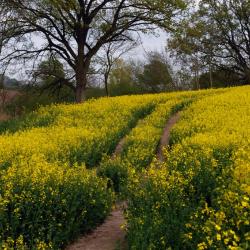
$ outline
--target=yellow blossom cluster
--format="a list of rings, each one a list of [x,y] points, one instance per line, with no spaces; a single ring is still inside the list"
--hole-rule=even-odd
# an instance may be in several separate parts
[[[250,226],[249,222],[250,214],[249,192],[250,188],[250,164],[250,87],[246,86],[218,91],[211,90],[208,95],[204,95],[181,112],[181,119],[171,132],[171,147],[166,148],[166,161],[162,164],[156,163],[146,172],[131,184],[129,194],[129,206],[127,214],[128,220],[128,237],[130,249],[250,249]]]
[[[88,231],[103,221],[111,209],[113,200],[113,194],[111,190],[107,190],[107,181],[96,177],[95,171],[87,170],[83,167],[71,168],[53,163],[49,163],[42,158],[34,156],[27,162],[21,162],[14,164],[6,170],[2,170],[0,180],[0,249],[57,249],[61,247],[81,232]]]
[[[143,119],[140,119],[135,127],[128,133],[124,139],[124,145],[123,143],[121,154],[114,159],[109,157],[105,157],[98,168],[98,175],[108,177],[117,193],[121,193],[125,196],[128,181],[132,179],[136,179],[134,176],[138,170],[139,172],[149,166],[156,154],[158,144],[162,135],[164,126],[166,125],[168,119],[171,115],[173,113],[190,103],[193,98],[197,97],[197,93],[193,97],[193,93],[185,93],[181,94],[172,94],[170,99],[163,94],[157,96],[162,98],[160,100],[151,114],[150,114]]]
[[[35,155],[42,155],[50,162],[57,162],[68,163],[71,165],[84,163],[88,166],[95,166],[101,158],[103,153],[110,153],[123,135],[135,124],[137,120],[149,112],[154,108],[155,104],[151,95],[146,97],[134,97],[133,100],[123,97],[110,100],[105,98],[95,101],[91,101],[83,105],[70,105],[54,106],[47,108],[47,114],[44,107],[38,111],[30,122],[34,126],[24,129],[20,129],[13,134],[7,132],[0,137],[0,169],[8,167],[14,162],[24,161]],[[45,126],[37,125],[39,120],[44,120],[45,118],[51,122]]]
[[[58,105],[42,108],[19,121],[15,121],[13,127],[6,128],[0,137],[0,249],[31,249],[58,249],[79,234],[88,231],[103,221],[111,209],[113,201],[113,192],[107,188],[107,180],[96,176],[95,170],[86,170],[84,164],[88,167],[96,166],[103,154],[112,152],[120,138],[136,124],[137,120],[150,113],[158,102],[167,97],[148,95],[135,97],[104,98],[94,101],[92,100],[80,105]]]
[[[114,196],[112,191],[108,187],[108,179],[96,177],[96,169],[88,170],[84,167],[95,167],[101,160],[103,154],[111,155],[116,145],[123,136],[142,119],[175,96],[190,96],[186,93],[176,94],[146,95],[129,97],[103,98],[96,100],[92,100],[80,105],[56,105],[41,108],[37,111],[19,120],[0,126],[0,146],[0,249],[57,249],[62,247],[80,233],[87,232],[105,219],[112,206]],[[167,117],[161,117],[162,121]]]
[[[230,249],[247,249],[249,245],[249,212],[250,112],[250,87],[151,95],[129,96],[91,100],[79,105],[53,105],[49,107],[43,107],[20,120],[0,124],[0,249],[60,249],[81,233],[87,232],[103,221],[111,209],[114,198],[113,188],[118,193],[123,193],[128,199],[128,241],[131,249]],[[174,128],[171,134],[171,147],[166,148],[166,159],[164,163],[153,161],[166,121],[174,112],[181,110],[181,120]],[[117,144],[125,136],[121,154],[115,158],[111,156]]]

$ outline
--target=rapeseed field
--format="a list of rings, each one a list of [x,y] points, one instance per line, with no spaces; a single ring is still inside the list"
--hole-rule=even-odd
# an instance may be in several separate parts
[[[128,200],[128,208],[126,213],[127,223],[126,227],[129,249],[248,249],[250,238],[249,230],[250,156],[250,86],[236,88],[150,95],[127,96],[92,100],[76,105],[55,105],[48,107],[43,107],[23,118],[0,126],[0,249],[61,249],[80,234],[88,232],[103,222],[110,212],[117,197]],[[167,121],[177,111],[182,116],[171,132],[170,145],[165,148],[165,160],[162,162],[156,159],[157,148]],[[124,143],[120,156],[112,156],[116,146],[123,137]]]

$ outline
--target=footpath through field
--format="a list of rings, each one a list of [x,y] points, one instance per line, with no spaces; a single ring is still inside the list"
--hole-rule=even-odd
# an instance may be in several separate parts
[[[169,119],[164,129],[164,130],[160,143],[157,154],[157,159],[161,161],[165,160],[164,159],[163,148],[167,145],[169,145],[170,135],[171,130],[173,126],[177,123],[180,118],[180,114],[181,113],[177,112]]]
[[[80,238],[72,244],[65,249],[67,250],[114,250],[116,249],[123,250],[127,249],[126,234],[122,226],[125,225],[126,221],[123,214],[126,207],[125,203],[117,204],[114,209],[110,215],[103,224],[98,227],[91,233]],[[163,131],[163,134],[161,138],[157,153],[157,159],[161,161],[164,159],[163,152],[163,148],[169,144],[170,134],[172,127],[177,123],[180,118],[180,112],[177,112],[169,118],[167,123]],[[114,159],[121,154],[126,138],[125,136],[117,145],[112,157]]]

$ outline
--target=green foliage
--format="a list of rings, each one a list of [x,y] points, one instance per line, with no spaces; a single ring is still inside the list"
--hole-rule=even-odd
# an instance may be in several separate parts
[[[165,151],[166,159],[164,163],[157,162],[141,175],[131,181],[129,185],[129,205],[127,213],[128,223],[128,241],[131,249],[233,249],[249,249],[249,215],[250,211],[249,196],[249,156],[249,141],[244,139],[248,137],[249,130],[246,126],[249,112],[249,87],[233,89],[213,95],[214,91],[210,91],[211,96],[205,97],[192,103],[189,108],[182,112],[182,118],[174,128],[172,132],[174,144]]]
[[[117,194],[125,194],[128,181],[132,176],[134,172],[127,161],[122,161],[120,157],[117,157],[113,159],[111,158],[107,158],[103,159],[100,165],[97,170],[97,175],[103,178],[103,177],[108,178],[109,182],[109,186],[112,187]]]
[[[180,176],[178,172],[173,172],[171,176],[167,174],[164,169],[160,169],[156,167],[154,170],[150,169],[142,175],[132,180],[129,187],[129,196],[127,216],[128,220],[128,238],[130,249],[166,249],[171,246],[174,249],[179,249],[182,244],[179,237],[190,209],[187,205],[185,194],[183,191],[184,187],[182,183],[186,181]]]
[[[138,93],[138,88],[136,87],[133,75],[133,69],[131,65],[121,59],[120,59],[116,61],[114,66],[112,70],[111,71],[109,79],[109,87],[108,85],[110,95],[113,96],[125,95]]]
[[[212,87],[215,88],[230,87],[239,85],[240,79],[239,75],[238,75],[233,72],[228,71],[224,70],[219,70],[211,72],[212,76]],[[203,74],[199,77],[200,87],[202,89],[206,89],[211,87],[210,84],[210,79],[209,72]]]
[[[117,60],[110,74],[109,83],[109,91],[112,96],[128,94],[154,93],[168,91],[172,91],[174,88],[171,69],[165,58],[157,52],[151,52],[147,57],[147,62],[141,61],[138,62],[132,61]]]
[[[149,61],[143,66],[143,72],[138,74],[138,80],[145,90],[149,92],[155,92],[168,91],[173,89],[173,81],[171,76],[171,72],[169,64],[166,61],[164,57],[157,52],[151,52],[148,56],[147,60]]]
[[[67,79],[64,67],[64,65],[56,58],[52,56],[47,60],[43,61],[38,65],[37,69],[33,72],[34,84],[36,88],[36,92],[41,93],[44,95],[48,95],[51,99],[54,99],[54,102],[65,102],[74,101],[74,83]]]
[[[41,159],[37,159],[33,158],[28,164],[23,162],[6,170],[1,176],[0,181],[0,192],[1,196],[0,201],[0,248],[11,249],[10,242],[13,242],[13,248],[22,237],[23,241],[23,245],[27,245],[27,249],[39,249],[39,243],[48,246],[40,249],[58,249],[74,238],[80,233],[87,232],[102,222],[109,212],[110,212],[113,200],[113,195],[111,191],[107,189],[107,182],[96,177],[94,172],[90,172],[80,167],[71,169],[49,164]]]
[[[106,96],[105,89],[96,87],[91,87],[87,89],[86,90],[86,99],[97,98],[101,97],[105,97]]]

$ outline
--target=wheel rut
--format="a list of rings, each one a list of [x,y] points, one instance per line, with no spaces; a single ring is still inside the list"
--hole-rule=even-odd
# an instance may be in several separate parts
[[[121,139],[119,143],[117,145],[113,154],[111,158],[113,160],[122,153],[122,150],[126,140],[126,135],[125,137]]]
[[[114,249],[124,250],[128,249],[126,239],[126,232],[122,227],[126,222],[123,213],[126,208],[126,202],[117,204],[115,208],[107,218],[103,224],[102,224],[89,234],[83,236],[67,247],[65,250],[116,250]],[[170,134],[172,127],[177,123],[180,118],[180,114],[179,112],[170,117],[164,129],[163,134],[161,138],[157,153],[157,160],[164,161],[163,148],[169,144]],[[113,154],[111,158],[114,159],[121,154],[126,138],[126,136],[120,140],[120,141],[117,145]]]
[[[175,124],[179,121],[180,117],[180,112],[178,112],[171,116],[166,125],[164,129],[163,134],[160,141],[159,148],[158,146],[157,158],[159,161],[163,161],[164,160],[164,156],[163,149],[168,145],[169,145],[170,136],[171,130]]]
[[[91,233],[85,236],[80,238],[74,243],[70,246],[65,249],[67,250],[113,250],[117,248],[119,249],[126,249],[125,231],[120,227],[125,224],[125,219],[123,215],[124,205],[120,204],[115,208],[105,222],[101,225],[95,230]]]

